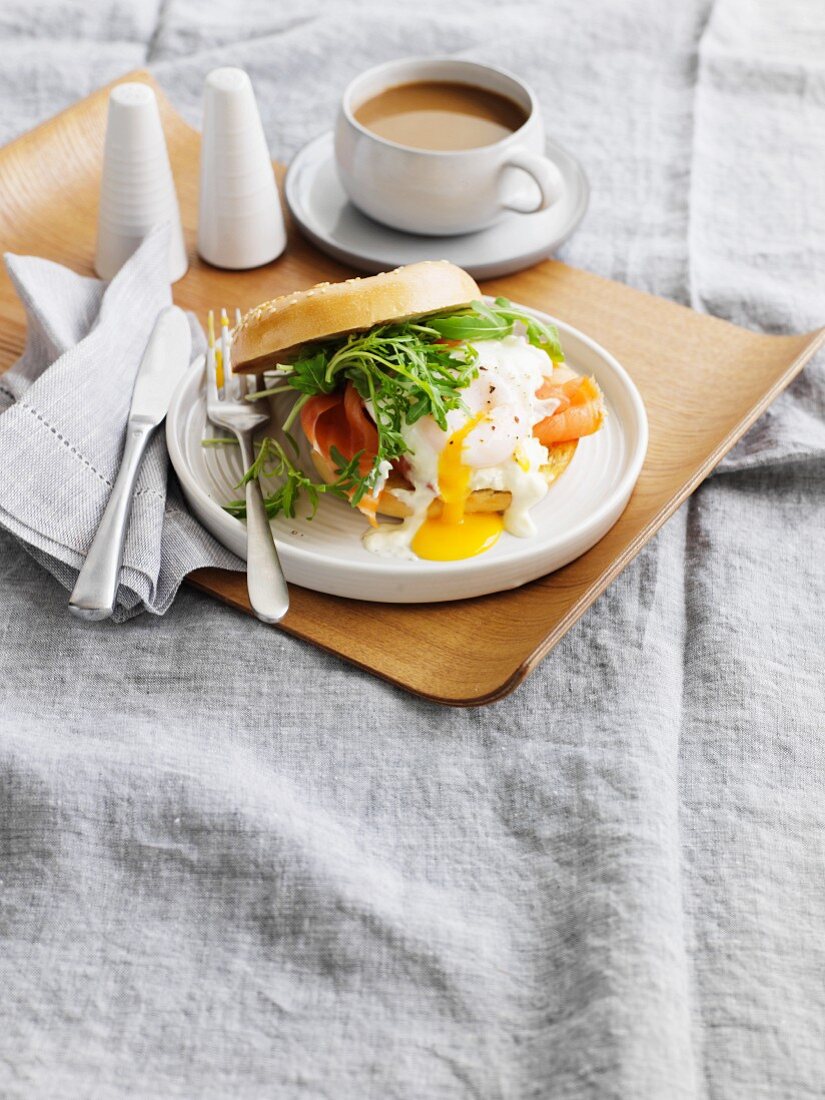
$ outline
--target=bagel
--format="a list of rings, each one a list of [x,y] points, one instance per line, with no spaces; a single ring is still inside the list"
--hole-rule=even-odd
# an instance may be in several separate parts
[[[278,470],[283,482],[272,500],[288,516],[295,516],[295,500],[304,493],[315,504],[322,489],[331,485],[371,522],[362,539],[367,550],[383,555],[453,562],[488,550],[503,531],[526,539],[538,530],[529,512],[570,465],[580,438],[600,430],[605,406],[597,383],[564,365],[564,352],[552,322],[501,297],[483,302],[474,278],[448,261],[426,261],[373,276],[322,284],[265,302],[248,312],[232,333],[233,369],[259,375],[281,366],[281,378],[252,397],[262,399],[294,391],[298,396],[281,426],[290,442],[293,424],[302,430],[317,475],[296,466],[281,447]],[[368,490],[379,470],[388,474],[375,495]],[[376,515],[410,521],[398,524],[376,523]]]
[[[402,496],[397,495],[397,490],[410,490],[410,485],[397,471],[391,471],[379,497],[376,512],[382,515],[402,519],[412,515],[412,510]],[[465,502],[464,509],[467,513],[503,513],[509,508],[512,497],[510,492],[485,488],[472,491]],[[567,468],[575,453],[578,441],[555,444],[548,448],[550,461],[541,467],[541,472],[549,485],[557,480]],[[337,479],[336,471],[325,457],[313,449],[311,453],[312,462],[317,472],[328,485]],[[427,514],[428,518],[436,518],[442,512],[442,500],[437,498],[430,504]]]
[[[365,278],[354,278],[338,283],[320,283],[310,288],[264,302],[248,312],[232,335],[232,367],[237,373],[260,373],[280,363],[288,362],[303,345],[336,339],[353,332],[367,331],[380,324],[406,321],[423,315],[465,307],[482,296],[475,281],[463,270],[447,261],[424,261]]]

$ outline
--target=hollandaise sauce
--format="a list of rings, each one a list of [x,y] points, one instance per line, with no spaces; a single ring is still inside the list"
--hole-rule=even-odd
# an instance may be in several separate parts
[[[440,456],[438,468],[439,493],[443,504],[441,514],[425,520],[414,537],[411,547],[418,556],[425,559],[445,561],[458,560],[478,555],[493,546],[503,530],[503,519],[500,513],[466,513],[466,503],[470,493],[471,468],[462,460],[462,450],[466,438],[485,417],[485,413],[479,413],[450,436]]]

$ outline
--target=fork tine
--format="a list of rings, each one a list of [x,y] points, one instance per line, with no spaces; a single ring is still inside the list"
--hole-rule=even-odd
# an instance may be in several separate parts
[[[227,309],[221,308],[221,333],[220,344],[223,364],[224,380],[224,397],[228,399],[236,399],[238,386],[232,370],[231,357],[231,342],[229,332],[229,326]]]
[[[214,310],[209,310],[207,317],[207,329],[208,345],[206,357],[207,401],[217,402],[219,398],[219,388],[217,374],[217,359],[215,343]]]
[[[237,433],[260,429],[270,418],[270,408],[255,408],[246,398],[250,391],[249,378],[246,374],[236,374],[232,369],[232,331],[229,326],[230,311],[225,308],[208,311],[207,318],[208,349],[206,359],[206,381],[207,415],[213,425]],[[240,310],[233,310],[235,324],[240,323]],[[216,332],[216,323],[221,325],[220,332]]]

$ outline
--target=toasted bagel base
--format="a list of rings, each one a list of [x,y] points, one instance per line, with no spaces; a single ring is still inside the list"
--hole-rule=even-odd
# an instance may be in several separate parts
[[[395,518],[404,518],[412,514],[411,507],[400,497],[396,496],[396,490],[409,489],[409,485],[396,473],[392,471],[379,498],[377,510],[379,514]],[[469,496],[464,507],[467,513],[503,513],[508,509],[513,498],[509,491],[489,489],[476,489]],[[577,441],[553,444],[549,449],[549,462],[542,467],[541,471],[549,485],[559,478],[568,466],[576,450]],[[318,451],[312,450],[312,461],[319,475],[328,485],[336,479],[336,474],[331,464]],[[442,512],[442,501],[438,498],[429,505],[428,516],[435,519]]]

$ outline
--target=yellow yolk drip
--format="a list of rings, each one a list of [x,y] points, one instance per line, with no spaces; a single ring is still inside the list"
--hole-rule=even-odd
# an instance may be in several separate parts
[[[439,490],[443,506],[440,516],[426,519],[416,534],[411,544],[413,551],[421,558],[440,561],[459,560],[477,555],[489,549],[497,540],[503,528],[503,519],[500,513],[477,513],[465,514],[465,505],[470,492],[471,468],[462,461],[462,450],[465,439],[484,418],[484,413],[480,413],[451,435],[442,452],[439,462]]]

